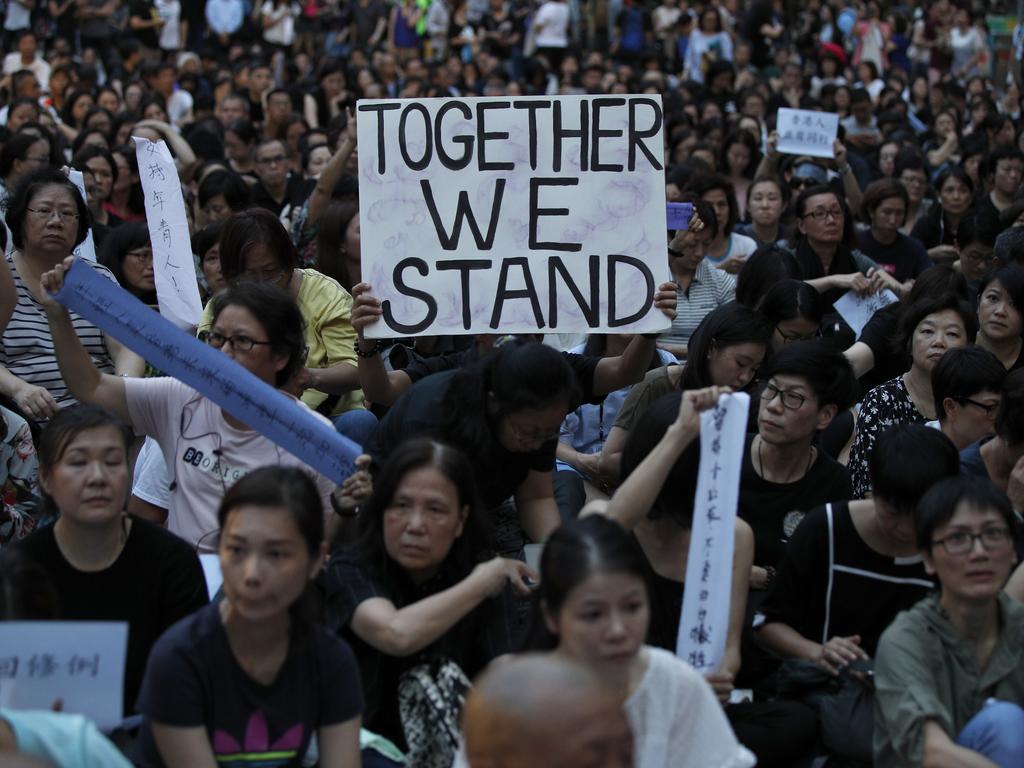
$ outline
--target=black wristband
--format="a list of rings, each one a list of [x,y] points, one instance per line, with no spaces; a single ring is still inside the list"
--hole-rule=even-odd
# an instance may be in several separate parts
[[[345,518],[353,518],[358,516],[359,512],[359,507],[357,506],[351,509],[347,509],[341,506],[333,492],[329,496],[329,501],[334,512],[339,516]]]
[[[378,354],[381,348],[381,343],[379,340],[375,340],[369,349],[363,349],[360,344],[359,340],[357,339],[354,345],[354,350],[357,356],[357,357],[366,359],[371,358]]]

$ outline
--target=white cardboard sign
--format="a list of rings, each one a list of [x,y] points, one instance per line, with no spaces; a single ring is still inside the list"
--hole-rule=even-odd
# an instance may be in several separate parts
[[[780,108],[777,115],[776,129],[779,135],[778,151],[785,154],[802,155],[832,159],[834,155],[833,144],[837,136],[839,118],[838,114],[815,111]]]
[[[75,622],[38,621],[34,622],[0,622],[0,702],[13,709],[51,710],[57,700],[62,701],[62,711],[81,714],[93,720],[101,730],[110,730],[123,720],[123,686],[128,628],[127,622]]]
[[[97,258],[92,229],[91,226],[87,232],[86,239],[72,252],[76,256],[96,263]],[[88,200],[87,194],[84,182],[83,171],[71,168],[68,173],[68,178],[75,184],[82,196],[83,200]]]
[[[440,334],[559,332],[657,332],[668,328],[667,318],[652,305],[657,285],[668,279],[662,107],[660,96],[634,95],[609,97],[575,96],[514,98],[457,98],[414,100],[363,100],[358,103],[359,181],[363,276],[382,303],[383,319],[367,330],[367,336],[382,337]]]
[[[855,333],[855,338],[859,338],[864,328],[873,315],[879,310],[898,301],[898,297],[888,288],[864,297],[858,295],[852,290],[848,291],[834,303],[834,308]]]

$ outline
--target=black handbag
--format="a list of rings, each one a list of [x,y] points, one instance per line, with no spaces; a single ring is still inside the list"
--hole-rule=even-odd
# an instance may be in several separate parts
[[[844,766],[873,766],[873,664],[869,661],[857,661],[844,668],[838,677],[834,677],[813,662],[802,660],[788,660],[782,664],[778,674],[778,692],[781,697],[799,700],[814,708],[819,716],[821,741],[830,755],[840,759]]]

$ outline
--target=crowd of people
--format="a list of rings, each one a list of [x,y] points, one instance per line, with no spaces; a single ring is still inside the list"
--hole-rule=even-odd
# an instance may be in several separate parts
[[[1019,82],[997,65],[983,3],[742,0],[264,0],[7,0],[4,12],[0,160],[4,263],[0,268],[0,616],[7,620],[126,621],[121,726],[101,733],[81,715],[0,708],[0,763],[21,765],[506,767],[1024,766],[1024,330],[1024,119]],[[662,98],[666,201],[693,204],[687,227],[666,232],[665,280],[653,297],[664,333],[375,339],[383,305],[363,275],[356,100],[627,94],[657,94]],[[204,311],[194,333],[317,420],[363,447],[349,478],[328,478],[195,389],[163,372],[54,298],[87,236],[96,248],[89,267],[159,313],[152,243],[133,136],[166,143],[178,172]],[[691,550],[702,414],[736,391],[752,395],[741,462],[723,655],[715,668],[697,670],[675,655]],[[831,158],[780,153],[779,108],[839,114]],[[856,329],[840,311],[848,293],[881,307]],[[199,556],[216,559],[224,583],[210,594]],[[67,170],[83,172],[84,195]]]

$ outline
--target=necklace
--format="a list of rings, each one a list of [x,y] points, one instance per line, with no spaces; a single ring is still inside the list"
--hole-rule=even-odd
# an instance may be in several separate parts
[[[794,482],[806,476],[812,465],[817,451],[812,445],[809,451],[807,463],[802,473],[797,476],[790,478],[788,474],[779,484],[786,484]],[[757,442],[758,468],[761,479],[768,480],[764,470],[762,449],[763,445],[763,441],[760,436],[756,437]]]

